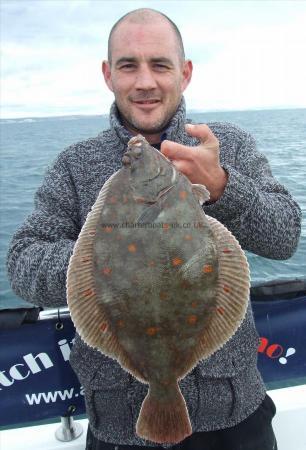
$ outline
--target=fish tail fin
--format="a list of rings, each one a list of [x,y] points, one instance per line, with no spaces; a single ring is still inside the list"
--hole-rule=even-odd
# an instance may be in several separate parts
[[[158,392],[150,385],[148,393],[143,402],[136,426],[136,432],[139,437],[158,443],[177,443],[189,436],[192,432],[189,416],[185,401],[177,383],[173,383],[161,392],[160,385]]]

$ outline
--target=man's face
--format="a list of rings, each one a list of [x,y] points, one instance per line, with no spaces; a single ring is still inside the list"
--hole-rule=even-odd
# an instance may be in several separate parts
[[[176,111],[181,99],[182,93],[189,83],[192,71],[191,61],[181,61],[178,46],[175,34],[169,23],[161,19],[150,24],[138,24],[125,21],[121,23],[115,31],[112,40],[112,57],[111,64],[104,62],[102,67],[105,80],[109,88],[114,92],[116,103],[120,112],[123,123],[133,134],[141,133],[152,143],[159,141],[161,131],[164,129]]]

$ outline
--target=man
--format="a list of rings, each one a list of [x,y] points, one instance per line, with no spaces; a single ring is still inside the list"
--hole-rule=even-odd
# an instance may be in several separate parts
[[[60,154],[36,195],[35,210],[13,237],[8,258],[8,269],[13,289],[24,298],[44,306],[60,306],[66,303],[65,280],[68,263],[76,240],[88,213],[104,183],[112,173],[121,167],[121,159],[131,135],[142,133],[152,145],[160,149],[192,182],[206,185],[211,194],[210,201],[204,205],[205,212],[225,224],[238,239],[243,248],[266,257],[278,259],[288,259],[296,249],[300,232],[300,210],[288,192],[273,178],[266,159],[256,150],[253,138],[247,133],[229,124],[191,125],[186,127],[185,106],[182,94],[191,80],[192,63],[184,58],[183,44],[177,27],[161,13],[148,9],[140,9],[127,14],[116,23],[110,34],[108,61],[103,62],[102,69],[105,81],[116,97],[110,113],[111,128],[92,139],[73,145]],[[276,442],[271,424],[275,411],[274,403],[266,394],[264,385],[256,366],[258,338],[249,306],[245,320],[230,341],[210,358],[201,363],[181,381],[180,386],[187,404],[194,434],[172,448],[184,450],[276,450]],[[135,425],[147,388],[120,368],[117,362],[90,348],[77,335],[71,355],[71,363],[84,388],[90,426],[87,437],[87,449],[101,449],[168,448],[171,444],[159,445],[140,439],[135,433]]]

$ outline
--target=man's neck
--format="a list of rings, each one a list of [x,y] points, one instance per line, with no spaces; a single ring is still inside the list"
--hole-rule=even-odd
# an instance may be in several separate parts
[[[121,122],[126,129],[134,136],[140,134],[147,140],[149,144],[153,145],[160,144],[162,139],[162,133],[153,133],[155,134],[142,132],[134,128],[121,116]]]
[[[161,133],[153,134],[147,134],[130,128],[125,125],[125,126],[134,136],[138,134],[141,134],[148,142],[150,144],[153,146],[154,146],[161,143],[162,137],[161,139],[162,134]]]
[[[146,135],[147,134],[142,134],[149,143],[150,144],[153,146],[161,143],[161,134],[151,135],[152,134]]]

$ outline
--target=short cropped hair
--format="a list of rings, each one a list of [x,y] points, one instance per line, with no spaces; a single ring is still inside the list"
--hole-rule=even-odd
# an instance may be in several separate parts
[[[174,22],[170,18],[164,14],[156,10],[148,8],[141,8],[131,11],[124,15],[115,23],[111,29],[108,40],[108,60],[110,64],[112,55],[111,52],[111,43],[112,37],[119,24],[126,19],[130,18],[130,20],[136,23],[148,23],[154,15],[159,15],[165,18],[168,22],[172,28],[175,34],[177,40],[178,46],[179,56],[182,61],[186,60],[185,59],[185,55],[182,37],[180,32],[178,28]]]

